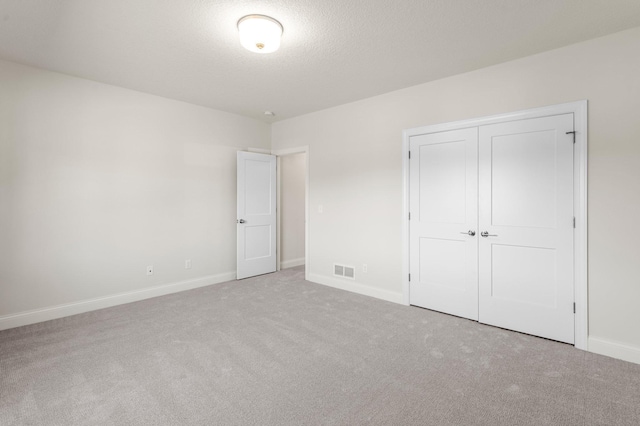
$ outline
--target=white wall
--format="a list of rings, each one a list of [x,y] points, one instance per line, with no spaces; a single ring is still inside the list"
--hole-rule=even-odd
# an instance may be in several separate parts
[[[275,150],[309,144],[310,196],[310,278],[331,285],[339,285],[331,277],[332,263],[337,262],[359,266],[368,263],[368,274],[358,270],[355,283],[341,282],[340,286],[400,302],[401,282],[401,234],[402,184],[401,133],[403,129],[586,99],[589,103],[589,349],[640,362],[640,276],[637,265],[640,254],[640,228],[634,223],[640,215],[640,54],[640,27],[631,30],[522,59],[275,123],[272,127],[272,145]]]
[[[400,302],[401,280],[401,133],[403,129],[584,99],[589,99],[589,346],[593,350],[640,362],[640,281],[636,265],[640,256],[640,229],[634,222],[640,215],[640,119],[640,27],[606,37],[284,121],[269,126],[247,118],[72,77],[0,61],[0,328],[25,322],[20,313],[179,282],[203,284],[232,276],[235,265],[235,151],[248,146],[267,149],[282,149],[309,144],[310,194],[310,277],[317,281]],[[356,281],[337,281],[330,276],[333,262],[357,266]],[[147,278],[144,266],[155,264],[155,275]],[[193,269],[184,270],[184,259],[193,259]],[[368,273],[362,273],[361,264],[368,263]]]
[[[292,267],[304,264],[305,250],[305,199],[306,157],[305,153],[280,156],[280,169],[281,183],[280,187],[281,201],[281,219],[280,226],[281,262],[282,268]]]
[[[235,235],[236,151],[250,146],[268,149],[270,145],[270,125],[240,116],[12,63],[0,62],[0,328],[28,322],[31,317],[23,318],[18,313],[185,281],[192,286],[233,278],[235,270]],[[41,319],[84,310],[76,306],[76,310],[63,310],[32,318]],[[145,267],[151,264],[156,268],[153,276],[146,276]],[[185,259],[192,259],[192,269],[184,269]]]

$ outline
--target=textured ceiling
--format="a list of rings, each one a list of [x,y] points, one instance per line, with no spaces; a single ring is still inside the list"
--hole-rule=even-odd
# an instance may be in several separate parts
[[[0,0],[0,58],[257,118],[268,122],[299,115],[567,45],[640,25],[640,0],[198,0]],[[240,17],[254,13],[270,15],[283,23],[284,32],[281,49],[274,54],[262,55],[246,51],[239,45],[236,24]],[[264,110],[275,111],[275,118],[264,117]]]

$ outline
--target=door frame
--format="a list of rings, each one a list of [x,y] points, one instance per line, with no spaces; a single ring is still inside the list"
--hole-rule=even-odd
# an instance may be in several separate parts
[[[574,114],[575,143],[574,154],[574,211],[576,222],[574,237],[574,282],[575,318],[575,348],[587,350],[588,326],[588,275],[587,192],[587,169],[588,161],[587,152],[588,130],[587,126],[588,108],[587,100],[579,101],[464,120],[425,126],[404,130],[402,146],[403,161],[402,168],[403,172],[402,239],[402,268],[403,304],[409,305],[409,240],[409,141],[410,137],[422,134],[440,132],[519,120],[571,113]]]
[[[289,155],[305,153],[305,280],[308,280],[310,268],[309,261],[309,174],[309,145],[269,151],[271,154],[276,156],[277,165],[276,163],[277,207],[277,236],[276,249],[277,253],[276,268],[277,272],[281,270],[281,192],[281,157]]]

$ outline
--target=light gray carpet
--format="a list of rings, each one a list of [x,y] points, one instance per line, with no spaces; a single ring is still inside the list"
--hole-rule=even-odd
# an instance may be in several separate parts
[[[16,329],[0,332],[0,425],[285,425],[326,424],[349,425],[372,424],[405,425],[640,425],[640,366],[580,351],[573,347],[422,309],[406,307],[306,282],[300,267],[275,274],[213,286]]]

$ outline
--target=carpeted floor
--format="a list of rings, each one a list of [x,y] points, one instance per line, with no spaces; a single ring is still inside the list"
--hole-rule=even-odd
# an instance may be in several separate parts
[[[198,289],[39,324],[0,332],[0,424],[5,425],[347,425],[640,425],[640,366],[584,352],[565,345],[422,309],[398,305],[306,282],[301,267],[270,275]]]

